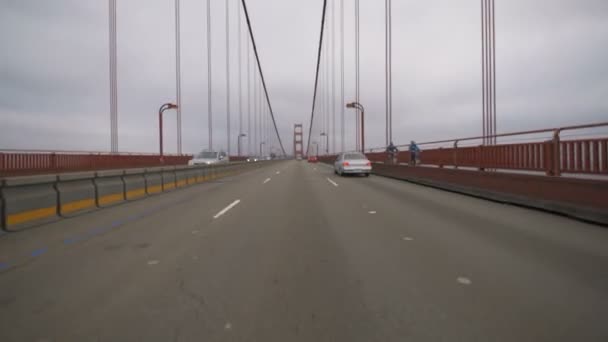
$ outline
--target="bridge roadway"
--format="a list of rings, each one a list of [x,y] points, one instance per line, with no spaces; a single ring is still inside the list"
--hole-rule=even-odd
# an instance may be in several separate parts
[[[335,177],[329,167],[288,160],[214,183],[209,183],[91,213],[0,238],[0,255],[11,264],[0,273],[0,341],[585,341],[608,341],[608,229],[549,214],[477,199],[383,178]]]

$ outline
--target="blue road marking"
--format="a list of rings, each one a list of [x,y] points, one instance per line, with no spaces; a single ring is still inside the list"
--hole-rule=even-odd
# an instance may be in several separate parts
[[[112,222],[109,226],[103,227],[97,227],[89,230],[83,235],[77,235],[65,238],[63,241],[63,245],[71,245],[88,240],[93,237],[118,228],[126,224],[158,213],[158,212],[180,204],[188,202],[195,198],[199,197],[199,195],[194,195],[181,200],[171,202],[166,205],[158,205],[150,208],[138,214],[132,215],[122,220]],[[40,257],[48,252],[48,247],[42,247],[31,252],[29,256],[32,258]],[[0,272],[11,268],[15,265],[8,262],[0,262]]]
[[[33,257],[37,257],[42,255],[46,253],[47,252],[47,248],[42,248],[35,250],[30,254],[32,258]]]
[[[68,245],[76,243],[81,241],[85,239],[84,238],[79,236],[74,236],[76,237],[71,237],[64,240],[64,244]]]

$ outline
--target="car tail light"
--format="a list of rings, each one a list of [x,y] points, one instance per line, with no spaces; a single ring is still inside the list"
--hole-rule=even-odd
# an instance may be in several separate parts
[[[366,166],[371,166],[372,164],[369,160],[366,164]]]
[[[349,162],[343,162],[343,166],[350,166]]]

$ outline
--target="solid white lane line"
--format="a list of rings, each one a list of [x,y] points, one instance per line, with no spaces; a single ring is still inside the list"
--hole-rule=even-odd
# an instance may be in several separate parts
[[[231,209],[240,203],[240,200],[236,200],[228,206],[214,216],[214,219],[216,219],[223,215]]]
[[[329,182],[336,187],[338,187],[338,184],[329,178],[327,178],[328,182]]]

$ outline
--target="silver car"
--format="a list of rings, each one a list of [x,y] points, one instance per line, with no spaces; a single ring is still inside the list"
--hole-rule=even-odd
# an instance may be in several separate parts
[[[336,160],[334,164],[334,172],[342,176],[346,174],[364,174],[365,176],[369,176],[372,170],[372,166],[371,163],[364,154],[356,152],[348,152],[346,153],[341,153]]]
[[[193,165],[207,165],[227,163],[229,162],[229,158],[225,152],[203,151],[196,156],[191,160],[187,163],[192,166]]]

